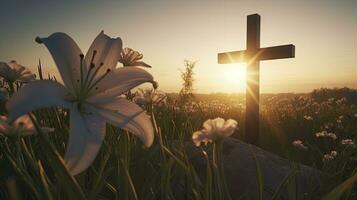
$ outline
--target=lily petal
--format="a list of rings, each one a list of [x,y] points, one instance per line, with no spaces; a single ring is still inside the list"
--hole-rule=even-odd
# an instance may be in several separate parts
[[[50,52],[56,64],[61,76],[64,83],[67,88],[73,93],[75,88],[76,83],[80,78],[80,56],[82,53],[79,47],[71,37],[64,33],[55,33],[46,38],[35,38],[40,43],[44,43]]]
[[[154,84],[153,76],[144,70],[140,68],[132,67],[122,67],[109,72],[103,80],[98,83],[97,88],[96,95],[95,95],[89,99],[100,99],[103,97],[113,97],[118,96],[131,89],[141,84],[146,82],[150,82]]]
[[[6,105],[6,107],[9,113],[9,120],[11,121],[29,112],[42,108],[46,108],[56,106],[58,106],[66,108],[70,108],[70,103],[64,99],[68,93],[65,87],[57,82],[46,80],[37,80],[25,85],[15,93],[13,95],[9,100]]]
[[[8,64],[4,62],[0,62],[0,75],[2,75],[4,73],[9,71],[10,70],[10,66]]]
[[[130,132],[139,137],[146,147],[148,147],[152,145],[154,138],[154,129],[151,120],[144,110],[134,103],[129,101],[124,98],[118,97],[114,101],[103,104],[98,108],[96,108],[96,112],[104,118],[109,123],[126,130]]]
[[[85,62],[87,63],[87,67],[89,67],[91,63],[91,60],[93,56],[93,52],[96,51],[93,61],[94,66],[97,67],[101,65],[102,62],[103,66],[100,70],[99,69],[98,75],[100,75],[104,73],[107,69],[111,69],[112,70],[116,67],[120,54],[122,50],[122,42],[121,38],[111,38],[102,31],[101,31],[97,37],[95,39],[91,45],[85,57]]]
[[[6,63],[4,62],[0,62],[0,76],[6,79],[8,79],[9,75],[10,77],[11,70],[10,66]]]
[[[68,169],[73,176],[80,173],[89,167],[94,160],[99,150],[105,135],[105,123],[101,117],[92,113],[86,114],[79,112],[75,104],[70,111],[70,134],[69,138],[68,145],[65,156],[65,162]]]
[[[138,67],[144,67],[151,68],[153,67],[149,65],[142,61],[137,61],[139,62],[135,62],[131,65],[133,66]]]

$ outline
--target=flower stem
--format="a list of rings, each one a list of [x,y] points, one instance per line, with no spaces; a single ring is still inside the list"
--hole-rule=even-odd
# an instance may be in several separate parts
[[[8,81],[9,89],[9,96],[13,96],[12,95],[15,91],[14,87],[14,83],[10,81]]]
[[[213,145],[213,163],[215,171],[215,175],[217,183],[217,187],[219,194],[219,198],[222,199],[227,199],[231,200],[232,199],[230,195],[228,186],[226,180],[224,172],[223,161],[222,157],[223,143],[223,139],[218,139]]]

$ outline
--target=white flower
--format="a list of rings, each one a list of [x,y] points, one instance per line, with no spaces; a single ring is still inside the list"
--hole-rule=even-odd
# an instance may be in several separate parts
[[[335,150],[331,151],[329,154],[325,154],[323,157],[323,161],[326,162],[330,161],[336,158],[338,153],[336,152],[338,151],[333,151]]]
[[[341,144],[346,145],[354,145],[354,143],[352,139],[343,139],[341,142]]]
[[[140,138],[146,146],[150,146],[153,142],[154,136],[154,130],[150,119],[139,106],[119,96],[120,95],[144,82],[153,82],[153,77],[145,71],[137,67],[119,68],[115,69],[122,47],[122,42],[120,38],[113,39],[104,34],[103,30],[95,39],[89,49],[85,57],[73,39],[64,33],[55,33],[46,38],[36,38],[37,42],[44,43],[50,52],[56,64],[65,85],[48,80],[38,80],[26,85],[11,97],[7,104],[7,108],[9,112],[9,118],[13,120],[24,114],[40,108],[52,107],[57,106],[70,109],[70,135],[67,148],[65,155],[65,163],[71,174],[75,175],[86,169],[93,161],[99,150],[105,135],[106,123],[109,123],[126,130],[134,134]]]
[[[329,137],[333,139],[334,140],[338,139],[337,138],[336,134],[332,133],[328,133],[327,132],[326,137]]]
[[[317,138],[322,137],[329,137],[333,139],[334,140],[338,139],[337,138],[337,137],[335,133],[328,132],[326,131],[322,131],[315,134],[315,135]]]
[[[337,155],[337,151],[331,151],[330,154],[331,156],[336,157]]]
[[[336,101],[337,104],[342,104],[346,102],[347,102],[347,98],[344,97]]]
[[[312,121],[314,119],[310,116],[305,115],[304,118],[305,120]]]
[[[35,128],[29,116],[28,115],[24,115],[18,118],[13,122],[9,124],[8,118],[7,116],[1,115],[0,116],[0,134],[11,137],[12,136],[16,137],[19,136],[25,136],[32,135],[37,133]],[[42,130],[47,132],[54,131],[52,130],[54,129],[50,128],[41,127]]]
[[[12,61],[8,63],[2,62],[0,62],[0,76],[4,78],[7,81],[11,83],[17,82],[26,83],[34,80],[35,79],[35,75],[29,70],[25,67],[19,64],[15,61]]]
[[[130,48],[124,48],[120,53],[120,55],[118,61],[123,64],[124,67],[131,66],[142,67],[146,67],[151,68],[151,66],[147,64],[142,61],[140,61],[143,57],[144,56],[140,53]]]
[[[335,158],[333,156],[329,154],[325,154],[323,157],[323,162],[327,162],[332,160]]]
[[[228,137],[233,134],[236,129],[237,129],[238,122],[232,119],[228,119],[226,122],[224,119],[220,118],[215,118],[217,119],[212,119],[206,120],[203,124],[203,129],[199,131],[194,132],[192,136],[193,141],[196,146],[200,146],[201,142],[206,144],[213,141],[224,138],[224,137]]]
[[[303,150],[308,150],[308,149],[303,143],[301,140],[296,140],[292,142],[292,145],[296,148]]]
[[[330,122],[326,123],[325,122],[324,127],[325,129],[329,129],[329,128],[333,127],[334,124]]]
[[[202,130],[198,131],[197,131],[193,133],[192,138],[193,142],[196,146],[200,146],[202,142],[203,143],[206,145],[210,142],[211,142],[214,140],[214,136],[211,134],[207,134]]]
[[[323,132],[319,132],[314,135],[318,138],[321,137],[325,137],[327,133],[327,131],[321,131]]]
[[[139,88],[135,95],[134,99],[133,99],[136,103],[141,104],[147,104],[154,103],[152,104],[164,103],[166,99],[166,94],[163,92],[159,90],[149,89],[143,89]]]

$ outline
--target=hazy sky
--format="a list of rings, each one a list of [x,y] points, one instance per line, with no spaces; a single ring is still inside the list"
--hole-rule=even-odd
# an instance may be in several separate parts
[[[101,30],[113,37],[121,36],[125,47],[131,47],[143,53],[145,61],[154,67],[150,70],[164,91],[178,91],[181,86],[179,70],[183,68],[183,59],[198,60],[195,70],[195,88],[197,92],[245,92],[245,66],[237,64],[231,65],[217,65],[217,52],[245,49],[246,37],[246,15],[257,13],[261,15],[261,47],[291,44],[296,45],[296,58],[261,62],[261,92],[307,92],[319,87],[357,87],[357,1],[349,0],[272,1],[206,0],[198,1],[170,0],[90,1],[61,1],[57,3],[46,1],[8,1],[0,0],[0,61],[14,60],[35,70],[40,57],[47,73],[57,74],[56,69],[48,51],[45,47],[34,42],[36,36],[46,37],[55,32],[65,32],[75,39],[85,53],[93,39]]]

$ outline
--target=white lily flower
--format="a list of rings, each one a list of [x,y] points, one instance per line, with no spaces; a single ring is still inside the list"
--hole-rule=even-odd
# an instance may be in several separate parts
[[[199,131],[194,132],[192,136],[193,141],[196,146],[200,146],[201,142],[207,144],[208,142],[212,142],[216,140],[221,139],[225,137],[228,137],[233,134],[236,129],[237,129],[238,122],[232,119],[228,119],[227,121],[222,118],[215,118],[217,119],[212,119],[206,120],[203,124],[203,129]]]
[[[154,135],[154,130],[150,119],[139,106],[119,96],[132,88],[146,82],[154,82],[152,76],[147,72],[139,68],[134,67],[126,68],[115,68],[122,48],[122,42],[120,38],[113,39],[109,37],[102,32],[95,38],[85,57],[79,48],[72,38],[64,33],[55,33],[46,38],[36,38],[37,42],[45,44],[52,55],[65,85],[49,80],[38,80],[24,86],[16,93],[12,97],[7,103],[10,119],[14,120],[25,113],[41,108],[57,106],[70,109],[70,135],[65,157],[65,163],[71,174],[75,175],[85,170],[92,163],[98,152],[104,138],[106,123],[109,123],[126,130],[132,133],[141,139],[145,146],[149,147],[153,143]]]
[[[165,101],[167,97],[165,93],[159,90],[149,89],[143,89],[139,88],[135,95],[133,99],[136,103],[141,104],[148,104],[152,103],[154,104],[165,103]]]
[[[7,81],[11,83],[17,82],[26,83],[35,80],[35,75],[29,70],[25,67],[19,64],[15,61],[12,61],[8,63],[2,62],[0,62],[0,76],[4,78]]]
[[[131,66],[142,67],[146,67],[151,68],[151,66],[142,61],[140,61],[143,57],[143,55],[137,51],[132,50],[134,49],[128,48],[124,48],[120,54],[118,61],[123,64],[124,67]]]

